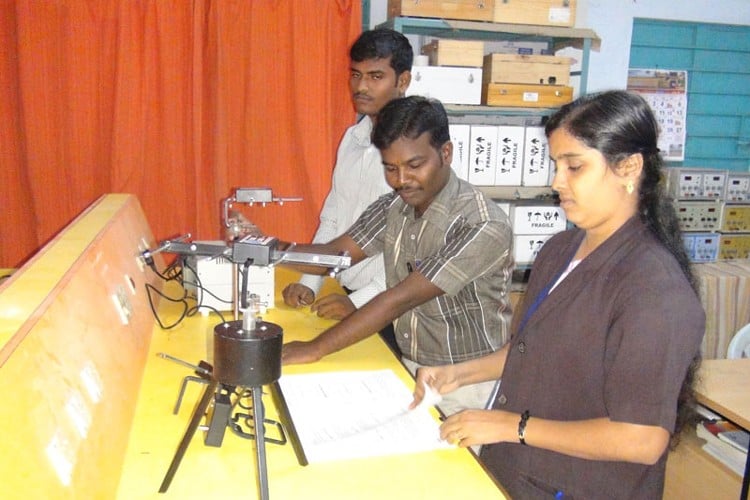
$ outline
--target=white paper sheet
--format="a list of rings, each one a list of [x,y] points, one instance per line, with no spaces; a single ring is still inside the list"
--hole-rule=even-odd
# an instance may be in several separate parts
[[[413,398],[411,391],[391,370],[374,371],[355,371],[283,376],[279,382],[307,459],[310,463],[337,460],[419,452],[453,447],[439,438],[439,424],[429,413],[426,407],[407,410]]]

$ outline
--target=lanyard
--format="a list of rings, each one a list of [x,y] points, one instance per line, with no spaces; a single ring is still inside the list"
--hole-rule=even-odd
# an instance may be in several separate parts
[[[572,253],[566,261],[566,263],[556,275],[547,284],[537,295],[532,303],[526,311],[519,326],[518,332],[520,335],[528,321],[548,295],[553,286],[554,286],[563,274],[568,268],[578,248],[576,245]]]

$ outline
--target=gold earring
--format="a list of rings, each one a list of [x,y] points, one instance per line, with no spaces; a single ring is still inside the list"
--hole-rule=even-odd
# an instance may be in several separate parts
[[[632,180],[629,180],[626,186],[626,191],[628,194],[632,194],[634,190],[634,184]]]

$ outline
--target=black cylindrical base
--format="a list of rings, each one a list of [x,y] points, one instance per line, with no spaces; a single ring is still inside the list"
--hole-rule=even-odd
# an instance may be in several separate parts
[[[283,330],[280,326],[273,323],[257,321],[253,330],[247,331],[242,329],[243,321],[237,320],[219,324],[214,329],[214,361],[213,376],[219,383],[243,387],[258,387],[274,382],[281,377],[281,357]]]

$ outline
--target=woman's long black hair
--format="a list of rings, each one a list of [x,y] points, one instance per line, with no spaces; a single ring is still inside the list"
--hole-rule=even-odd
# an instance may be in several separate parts
[[[643,158],[643,167],[639,187],[638,213],[643,222],[675,258],[694,291],[699,295],[699,286],[686,251],[674,205],[665,193],[662,181],[663,161],[657,146],[658,124],[648,103],[639,95],[621,90],[586,95],[564,106],[547,121],[545,131],[548,138],[557,129],[562,128],[587,146],[600,152],[611,167],[634,154],[640,153]],[[701,358],[699,351],[685,376],[678,401],[677,418],[672,443],[676,445],[681,430],[691,419],[695,400],[693,386]]]

